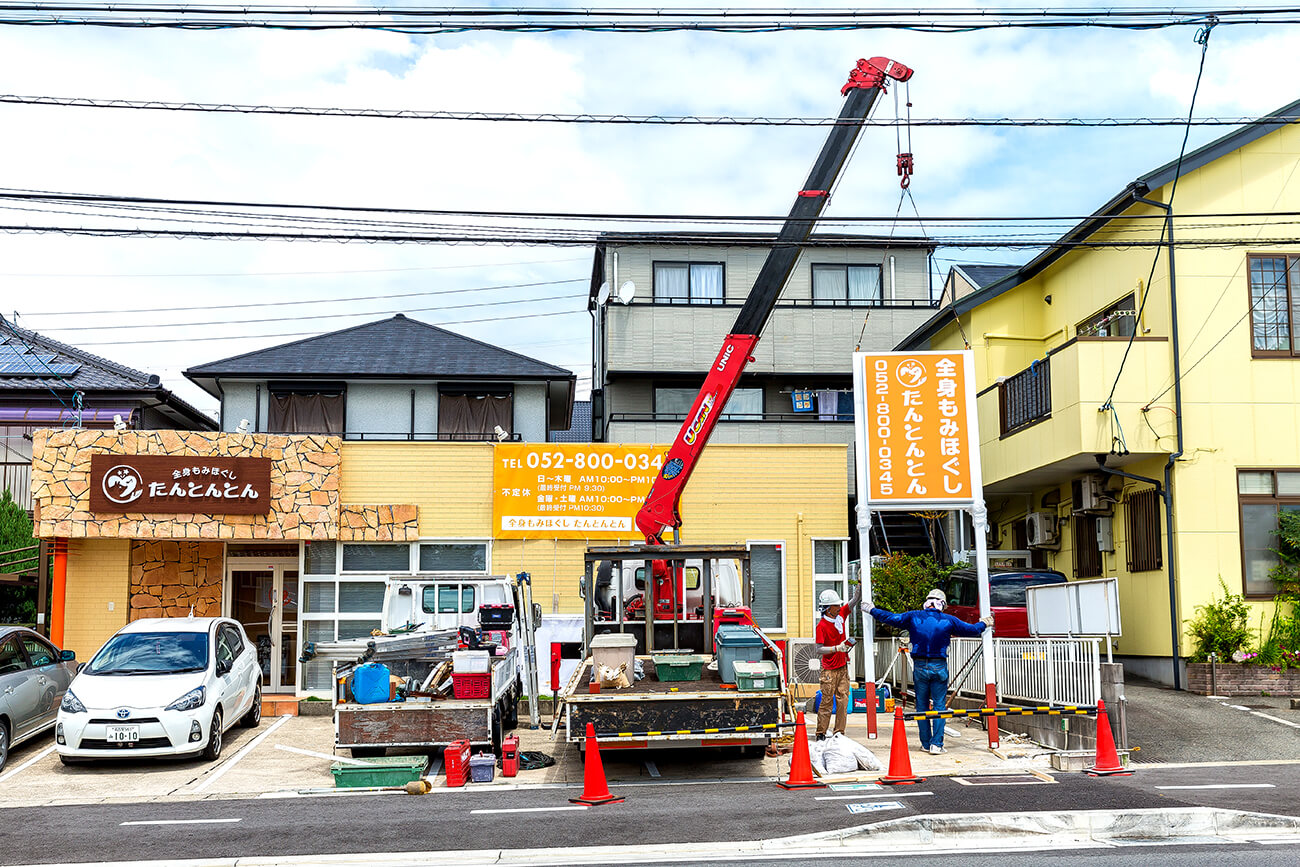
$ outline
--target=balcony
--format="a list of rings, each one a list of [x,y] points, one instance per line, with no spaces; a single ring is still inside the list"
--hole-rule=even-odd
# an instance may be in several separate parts
[[[985,493],[1023,492],[1095,468],[1097,454],[1126,451],[1126,455],[1115,454],[1107,462],[1113,467],[1167,453],[1172,439],[1174,417],[1172,411],[1142,414],[1141,408],[1173,380],[1169,344],[1165,338],[1138,338],[1133,344],[1111,402],[1116,412],[1101,412],[1117,376],[1127,343],[1124,339],[1083,338],[1070,341],[1036,363],[981,391],[977,399]],[[1168,395],[1153,406],[1172,410],[1172,397]]]

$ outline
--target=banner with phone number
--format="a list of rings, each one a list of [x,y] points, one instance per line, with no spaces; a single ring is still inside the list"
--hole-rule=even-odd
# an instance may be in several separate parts
[[[502,444],[494,446],[494,525],[496,538],[631,540],[637,536],[634,520],[664,459],[664,445],[639,445],[594,443],[572,444]]]

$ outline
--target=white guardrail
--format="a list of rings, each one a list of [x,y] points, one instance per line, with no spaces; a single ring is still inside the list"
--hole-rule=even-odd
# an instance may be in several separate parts
[[[1098,638],[993,638],[998,703],[1010,700],[1040,704],[1095,705],[1101,693],[1102,644]],[[984,663],[982,658],[967,668],[966,664],[980,649],[980,639],[954,638],[949,649],[950,688],[958,686],[956,679],[965,666],[960,687],[960,694],[981,698],[984,694]],[[878,679],[898,682],[901,667],[896,663],[886,679],[885,674],[897,653],[897,641],[877,640]]]

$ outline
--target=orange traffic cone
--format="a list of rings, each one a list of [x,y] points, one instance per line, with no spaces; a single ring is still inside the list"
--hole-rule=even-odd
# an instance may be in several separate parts
[[[813,775],[804,718],[804,714],[801,710],[797,714],[790,773],[788,780],[784,782],[777,782],[782,787],[788,789],[795,789],[825,787],[824,783],[818,782]]]
[[[908,748],[905,722],[902,707],[896,704],[890,755],[889,769],[886,775],[878,780],[879,783],[889,785],[906,785],[924,782],[924,778],[913,777]]]
[[[625,798],[613,796],[609,789],[603,768],[593,724],[589,722],[586,727],[585,744],[584,788],[581,798],[570,799],[571,803],[593,806],[623,802]]]
[[[1103,700],[1098,699],[1097,731],[1097,745],[1094,766],[1085,769],[1085,773],[1094,776],[1124,776],[1133,775],[1132,771],[1124,767],[1120,762]]]

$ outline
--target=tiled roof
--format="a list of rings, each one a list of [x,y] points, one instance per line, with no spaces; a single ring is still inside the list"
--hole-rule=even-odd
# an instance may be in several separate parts
[[[466,379],[499,381],[574,379],[571,371],[398,314],[393,317],[193,367],[183,373],[195,382],[223,377],[404,378]]]
[[[581,443],[590,442],[592,438],[592,414],[590,401],[574,401],[571,425],[568,430],[552,432],[551,438],[552,442],[567,443]]]
[[[962,264],[952,266],[965,276],[975,289],[980,289],[993,283],[1015,272],[1019,266],[976,264]]]
[[[55,360],[44,365],[58,370],[61,364],[80,365],[74,373],[61,376],[0,375],[0,391],[56,390],[69,389],[86,391],[101,390],[119,390],[134,391],[156,389],[159,384],[159,378],[116,363],[17,326],[0,315],[0,345],[7,345],[27,356],[38,354],[45,356],[54,355]]]

